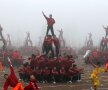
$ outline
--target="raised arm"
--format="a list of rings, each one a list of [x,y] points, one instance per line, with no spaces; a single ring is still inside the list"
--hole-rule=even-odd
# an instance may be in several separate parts
[[[10,67],[10,72],[11,70],[10,75],[14,75],[13,74],[15,75],[14,71],[11,60],[9,59],[11,58],[8,58],[8,62]]]
[[[44,14],[44,13],[43,11],[42,13],[46,20],[47,19],[49,18]]]
[[[10,58],[8,58],[8,60],[10,67],[10,73],[9,77],[13,79],[17,84],[18,82],[18,80],[15,74],[14,69],[11,62]]]

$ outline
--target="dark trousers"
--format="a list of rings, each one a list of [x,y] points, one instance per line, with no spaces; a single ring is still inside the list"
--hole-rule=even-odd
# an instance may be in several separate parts
[[[75,76],[74,74],[72,81],[75,82],[76,82],[76,81],[81,79],[81,74],[76,74]]]
[[[53,37],[54,35],[54,33],[53,26],[47,26],[47,30],[46,34],[47,36],[50,29]]]
[[[24,80],[24,74],[20,73],[19,74],[20,79]]]
[[[53,82],[59,82],[60,80],[58,79],[60,79],[59,75],[53,75],[52,78]]]
[[[47,56],[50,50],[51,52],[51,57],[54,57],[54,53],[53,49],[51,45],[48,45],[46,48],[46,54]]]
[[[104,45],[102,44],[101,43],[100,48],[103,52],[104,50]]]
[[[44,82],[45,81],[50,82],[51,80],[51,76],[49,75],[43,75]]]
[[[42,82],[43,78],[44,77],[40,74],[37,74],[36,77],[39,82]]]
[[[24,73],[23,76],[23,80],[26,82],[30,81],[29,80],[30,75],[28,73]]]
[[[60,81],[62,82],[66,82],[67,81],[67,77],[64,75],[60,75]]]
[[[56,57],[60,56],[59,55],[59,46],[57,45],[55,46],[56,52]]]

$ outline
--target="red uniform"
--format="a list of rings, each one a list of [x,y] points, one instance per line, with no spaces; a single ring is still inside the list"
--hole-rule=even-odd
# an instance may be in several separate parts
[[[79,74],[80,73],[80,69],[74,68],[72,69],[74,73],[75,76],[75,74]]]
[[[45,69],[44,71],[43,69],[43,74],[47,76],[48,75],[50,75],[50,70],[49,69]]]
[[[57,38],[55,38],[53,39],[54,43],[55,46],[59,46],[60,44],[59,39]]]
[[[42,71],[43,70],[37,69],[35,71],[36,76],[37,75],[41,75]]]
[[[39,90],[38,86],[37,85],[35,80],[30,80],[29,86],[28,84],[24,89],[25,90]]]
[[[44,16],[47,21],[48,26],[53,26],[53,25],[55,22],[56,21],[52,18],[48,18],[45,14]]]
[[[66,73],[65,69],[60,69],[60,75],[65,76],[66,74]]]
[[[32,71],[32,68],[31,70],[30,66],[26,66],[28,67],[24,67],[23,72],[24,73],[28,75],[30,75]]]
[[[47,45],[52,45],[53,40],[51,39],[53,38],[47,38],[44,40],[44,44]]]
[[[32,58],[30,64],[31,69],[33,70],[35,68],[36,64],[36,59]]]
[[[98,52],[97,51],[93,51],[92,54],[94,58],[98,59]]]
[[[15,59],[20,59],[21,57],[20,52],[16,51],[15,50],[12,54],[12,58]]]
[[[15,74],[12,66],[10,68],[11,72],[8,78],[5,83],[3,88],[5,89],[3,90],[7,90],[9,85],[12,87],[16,87],[17,83],[18,85],[18,80]]]
[[[52,70],[52,74],[54,75],[58,75],[58,71],[53,69]]]
[[[68,70],[68,74],[69,76],[74,75],[74,72],[72,67],[71,66]]]

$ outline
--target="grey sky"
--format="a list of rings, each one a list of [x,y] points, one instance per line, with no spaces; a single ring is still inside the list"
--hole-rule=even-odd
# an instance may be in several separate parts
[[[58,36],[58,34],[57,30],[62,28],[64,31],[64,35],[67,42],[72,44],[73,46],[76,45],[78,46],[80,42],[81,44],[84,42],[85,38],[88,34],[90,31],[93,35],[93,38],[96,44],[99,43],[99,39],[105,34],[104,30],[102,27],[102,25],[108,26],[108,14],[107,10],[108,6],[108,0],[0,0],[0,22],[2,26],[4,29],[3,33],[6,35],[8,32],[11,36],[12,41],[18,43],[24,41],[25,35],[26,37],[26,33],[28,30],[31,34],[31,38],[34,42],[34,44],[38,41],[41,34],[45,33],[46,26],[46,22],[41,12],[44,11],[46,15],[50,15],[48,14],[52,13],[54,20],[55,18],[56,23],[54,26],[55,32]]]

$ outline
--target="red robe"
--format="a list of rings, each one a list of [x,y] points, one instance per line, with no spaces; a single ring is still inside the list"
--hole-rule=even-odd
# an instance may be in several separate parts
[[[14,72],[14,70],[12,66],[10,68],[11,72],[8,78],[5,83],[3,88],[5,89],[3,90],[8,90],[8,86],[14,87],[18,84],[18,80]]]
[[[25,90],[39,90],[38,86],[37,85],[35,80],[30,80],[29,86],[28,84],[24,89]]]

